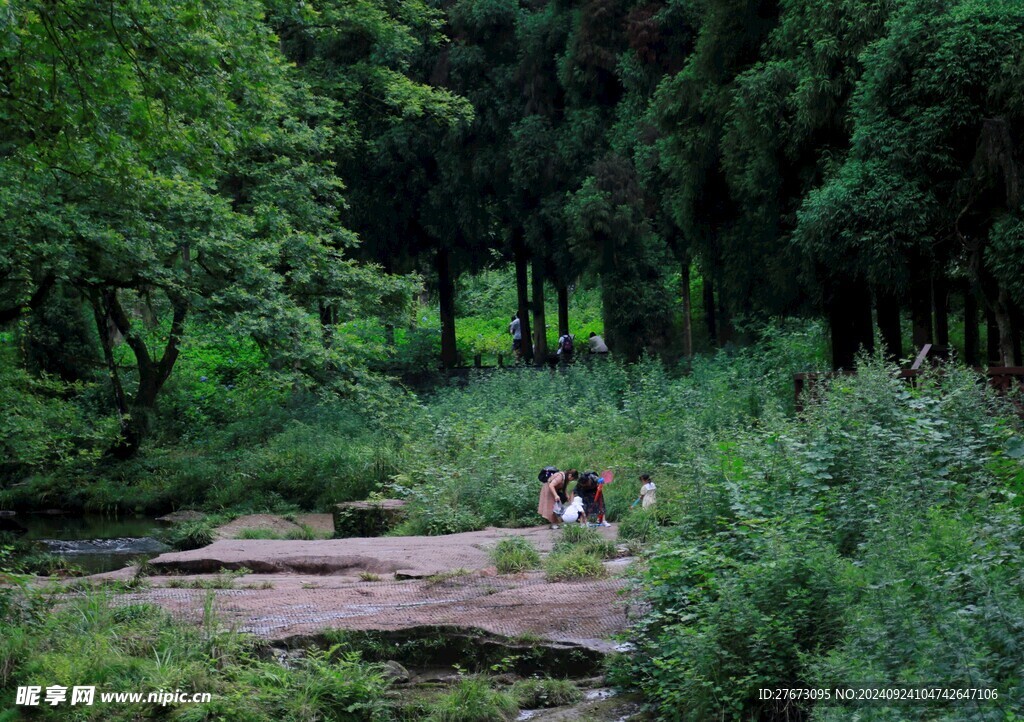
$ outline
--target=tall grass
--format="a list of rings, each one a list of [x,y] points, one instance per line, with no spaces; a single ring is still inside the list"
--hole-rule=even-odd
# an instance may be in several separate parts
[[[260,722],[305,722],[314,718],[359,722],[390,719],[386,682],[380,666],[362,662],[357,654],[312,650],[286,667],[273,660],[260,659],[254,639],[221,629],[209,605],[207,621],[201,627],[175,621],[156,606],[115,603],[115,598],[103,592],[88,592],[56,607],[39,608],[33,618],[7,624],[0,638],[0,694],[13,701],[16,686],[96,685],[96,704],[36,709],[44,717],[60,717],[73,708],[75,719],[119,722],[159,715],[190,721],[226,719]],[[100,704],[99,692],[176,691],[212,693],[211,703],[183,704],[164,709],[152,704]]]
[[[524,572],[540,566],[540,557],[538,552],[528,540],[521,537],[509,537],[499,541],[490,553],[499,574],[506,574]]]

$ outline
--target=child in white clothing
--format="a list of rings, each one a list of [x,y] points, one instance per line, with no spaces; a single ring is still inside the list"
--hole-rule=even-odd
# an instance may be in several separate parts
[[[656,500],[656,486],[651,479],[650,475],[646,473],[640,476],[640,479],[643,483],[640,490],[640,498],[642,501],[642,508],[646,509],[654,505]]]

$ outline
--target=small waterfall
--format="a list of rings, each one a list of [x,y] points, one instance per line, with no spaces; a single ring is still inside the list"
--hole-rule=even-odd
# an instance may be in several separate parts
[[[126,537],[125,538],[78,540],[41,539],[40,543],[44,544],[50,552],[62,555],[128,555],[157,554],[169,550],[168,546],[150,537],[137,538]]]

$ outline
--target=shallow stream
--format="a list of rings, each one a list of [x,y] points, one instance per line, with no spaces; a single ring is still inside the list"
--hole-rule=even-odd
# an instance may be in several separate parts
[[[30,513],[18,514],[0,519],[6,532],[17,534],[21,540],[39,542],[47,551],[66,557],[68,561],[90,573],[97,573],[119,569],[141,558],[147,559],[169,549],[158,538],[161,525],[155,518],[138,516],[118,517],[99,515],[85,515]]]

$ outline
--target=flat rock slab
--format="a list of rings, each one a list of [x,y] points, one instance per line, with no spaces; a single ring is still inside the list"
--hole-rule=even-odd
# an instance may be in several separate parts
[[[381,500],[368,500],[345,502],[340,503],[335,506],[339,508],[365,510],[375,510],[379,509],[388,510],[393,510],[404,509],[407,505],[406,500],[392,499],[383,499]]]
[[[117,604],[154,603],[183,620],[201,622],[208,593],[215,596],[215,614],[227,626],[273,640],[316,634],[326,629],[396,630],[438,626],[470,631],[478,630],[508,637],[532,635],[548,641],[575,645],[603,653],[615,648],[609,637],[627,628],[628,599],[619,561],[608,562],[609,579],[550,583],[541,571],[512,575],[497,575],[487,553],[501,539],[514,536],[528,538],[540,552],[548,552],[562,533],[542,527],[526,529],[496,529],[437,537],[390,537],[337,539],[317,541],[223,540],[193,551],[164,554],[150,561],[158,574],[149,578],[151,588],[115,596]],[[217,577],[216,571],[244,567],[257,573],[217,582],[231,587],[211,590],[191,587]],[[606,538],[615,539],[615,527],[599,530]]]
[[[206,595],[215,594],[215,613],[223,624],[273,641],[319,633],[325,629],[370,630],[395,630],[426,626],[442,626],[468,630],[481,630],[510,638],[528,634],[550,641],[575,645],[606,653],[615,649],[609,638],[627,627],[627,601],[618,593],[626,586],[622,578],[575,582],[548,583],[540,571],[526,574],[502,576],[467,575],[440,581],[421,580],[364,582],[339,578],[299,575],[247,575],[235,582],[235,589],[205,590],[160,587],[172,578],[152,578],[150,589],[116,596],[116,604],[156,603],[177,618],[198,623],[203,619]]]
[[[168,524],[178,524],[199,521],[205,519],[206,515],[202,512],[194,510],[179,510],[156,518],[156,521]]]
[[[543,527],[508,529],[489,528],[481,531],[441,536],[352,538],[309,541],[257,540],[222,540],[197,550],[163,554],[149,561],[158,573],[201,574],[243,568],[262,574],[287,573],[323,575],[356,575],[360,572],[411,577],[425,577],[458,569],[477,570],[490,566],[489,551],[502,537],[517,536],[528,538],[540,552],[548,552],[562,532]],[[599,529],[606,538],[615,539],[616,528]]]

